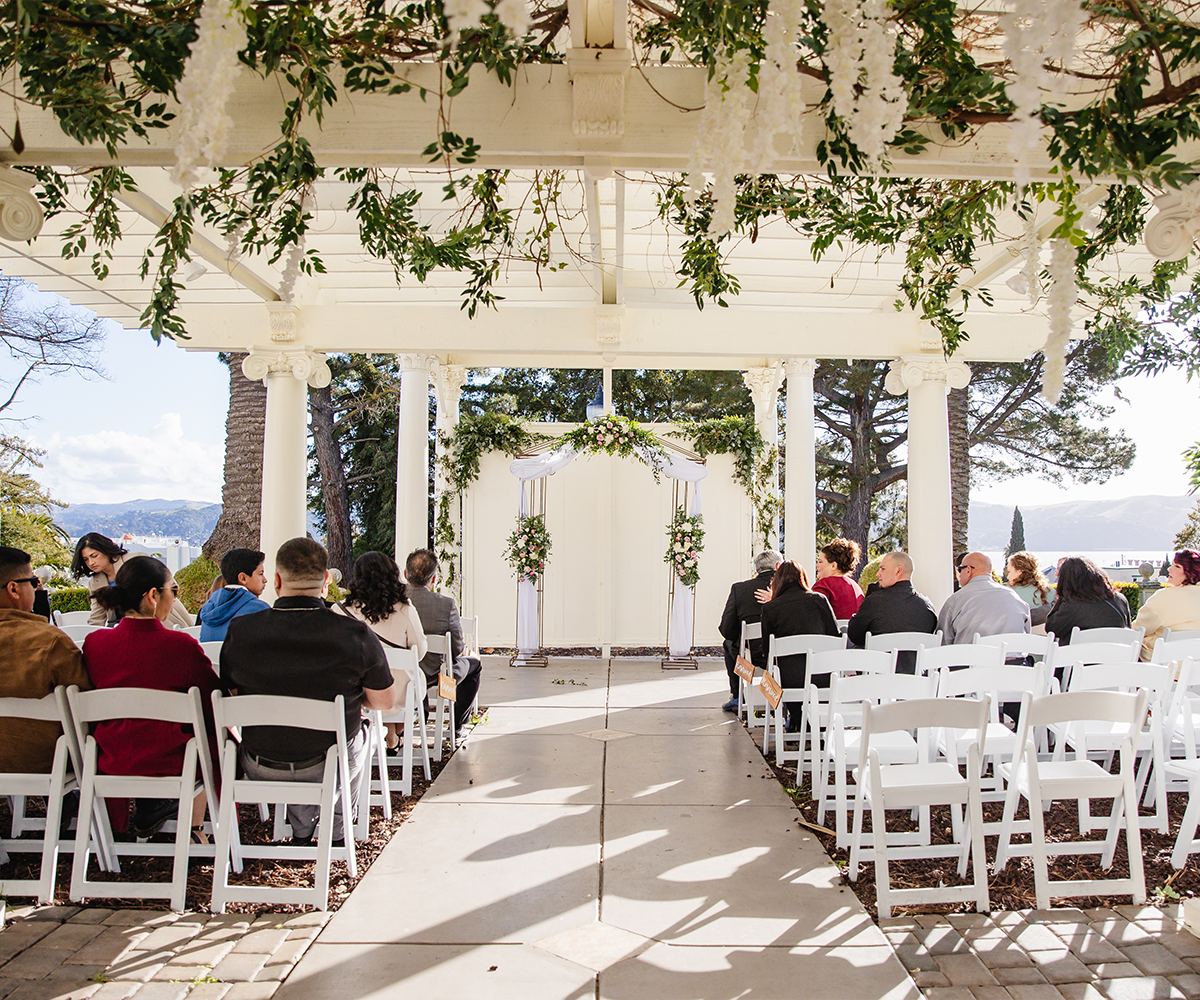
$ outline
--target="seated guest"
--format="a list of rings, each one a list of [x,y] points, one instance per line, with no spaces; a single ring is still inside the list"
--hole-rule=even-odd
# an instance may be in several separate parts
[[[418,661],[426,656],[428,645],[419,616],[407,596],[407,587],[401,579],[398,566],[390,556],[378,551],[363,553],[355,563],[347,597],[332,606],[335,612],[353,617],[366,623],[386,647],[416,649]],[[396,684],[395,695],[398,704],[404,697],[409,680],[407,673],[393,671],[393,678]],[[386,727],[388,747],[393,750],[398,743],[397,726],[389,722]]]
[[[112,606],[102,605],[97,599],[97,594],[100,590],[112,586],[118,571],[127,561],[142,554],[131,554],[99,532],[90,532],[81,537],[76,544],[70,568],[72,575],[77,579],[88,578],[87,585],[91,595],[91,613],[88,624],[99,626],[115,624],[121,614]],[[194,626],[194,618],[181,602],[175,600],[166,623],[168,628]]]
[[[432,592],[437,582],[438,561],[433,552],[427,549],[417,549],[407,556],[404,576],[408,583],[407,596],[417,614],[425,635],[443,635],[448,631],[451,637],[452,671],[457,683],[455,707],[454,711],[456,730],[466,722],[480,685],[482,664],[478,657],[466,656],[458,608],[452,597]],[[430,687],[436,685],[442,662],[441,654],[426,653],[420,664],[427,677]]]
[[[767,549],[755,557],[753,566],[756,576],[751,579],[733,584],[721,617],[719,631],[722,636],[725,662],[730,684],[731,699],[721,707],[728,712],[737,712],[739,684],[734,668],[740,647],[742,622],[757,623],[761,621],[761,603],[755,596],[757,591],[770,588],[775,571],[782,561],[782,556],[774,550]],[[749,644],[750,659],[755,666],[764,667],[766,662],[766,645],[758,640],[751,640]]]
[[[90,632],[84,642],[82,659],[96,688],[132,687],[163,691],[187,692],[193,686],[200,690],[210,744],[209,751],[215,757],[216,745],[211,710],[211,692],[220,689],[219,680],[197,640],[187,633],[166,627],[178,589],[169,569],[156,558],[141,556],[123,561],[112,586],[99,589],[94,596],[103,609],[118,612],[120,619],[116,627]],[[155,776],[179,775],[186,745],[193,735],[190,726],[171,722],[128,718],[99,722],[94,733],[98,748],[98,771],[105,774]],[[164,821],[176,815],[177,805],[173,800],[136,800],[133,828],[137,836],[151,836]],[[192,816],[193,841],[207,842],[201,829],[207,801],[203,792],[194,801]],[[128,819],[125,800],[109,800],[109,811],[116,829],[125,830]]]
[[[1058,566],[1056,596],[1045,622],[1047,633],[1053,635],[1061,645],[1069,644],[1073,628],[1129,627],[1131,615],[1128,603],[1124,595],[1114,589],[1106,574],[1090,559],[1073,556],[1063,560]]]
[[[804,568],[790,560],[781,562],[773,577],[771,587],[771,600],[762,606],[762,629],[764,646],[769,650],[770,637],[779,638],[798,635],[817,635],[840,636],[839,628],[826,595],[811,591]],[[781,685],[785,688],[803,688],[806,682],[806,654],[781,657],[778,661]],[[800,720],[794,710],[798,711],[798,706],[788,703],[789,731],[794,731]],[[827,677],[815,681],[823,687],[828,681]]]
[[[939,613],[937,626],[943,633],[943,645],[973,642],[975,634],[983,636],[1030,631],[1030,608],[1012,589],[993,580],[991,559],[981,552],[972,552],[965,555],[957,568],[960,589],[949,597]]]
[[[43,618],[48,622],[52,621],[52,610],[47,585],[53,574],[53,570],[50,566],[44,565],[33,570],[38,581],[35,587],[33,613]]]
[[[234,617],[268,609],[270,605],[259,598],[267,584],[265,573],[265,553],[247,548],[233,548],[222,557],[220,578],[228,581],[207,600],[196,617],[201,627],[200,642],[224,641],[228,624]]]
[[[23,550],[0,546],[0,697],[41,698],[52,693],[57,685],[77,685],[83,690],[91,687],[78,646],[63,632],[34,613],[34,575],[29,554]],[[63,730],[57,722],[6,718],[0,720],[0,771],[7,773],[49,773],[53,762],[55,745]]]
[[[276,554],[274,584],[278,598],[271,609],[231,620],[220,656],[221,679],[233,693],[298,697],[333,702],[339,694],[344,697],[350,770],[350,794],[353,811],[357,811],[359,777],[370,756],[363,709],[391,710],[394,706],[394,684],[380,640],[365,623],[327,609],[323,601],[329,582],[327,551],[314,540],[300,536],[284,543]],[[322,781],[327,751],[334,741],[334,734],[278,725],[243,727],[239,761],[247,779],[277,781]],[[310,844],[319,818],[319,806],[288,804],[287,817],[296,844]],[[344,841],[344,820],[339,799],[333,821],[333,840]]]
[[[1008,584],[1025,602],[1031,609],[1031,624],[1035,626],[1044,624],[1054,597],[1054,589],[1040,569],[1036,557],[1028,551],[1019,551],[1010,556],[1006,564],[1005,575]]]
[[[1149,661],[1155,642],[1168,627],[1174,631],[1200,630],[1200,553],[1192,549],[1184,549],[1176,552],[1168,572],[1168,586],[1156,592],[1142,605],[1134,622],[1134,626],[1146,628],[1141,655],[1141,659]]]
[[[858,584],[850,575],[858,565],[861,551],[857,542],[843,538],[837,538],[820,549],[816,562],[817,583],[812,588],[815,592],[824,594],[830,602],[836,619],[847,620],[856,613],[864,598],[863,592]]]
[[[914,589],[911,582],[913,563],[910,555],[901,551],[894,551],[883,555],[878,568],[876,583],[869,588],[858,610],[847,623],[847,637],[851,645],[858,648],[864,647],[867,634],[878,635],[900,632],[936,632],[937,614],[928,598]],[[914,673],[916,656],[915,650],[900,650],[897,657],[897,673]]]

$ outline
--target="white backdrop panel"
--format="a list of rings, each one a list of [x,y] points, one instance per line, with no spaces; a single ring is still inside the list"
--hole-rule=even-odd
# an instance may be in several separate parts
[[[543,643],[547,646],[665,645],[669,571],[663,560],[672,501],[672,480],[656,484],[649,469],[637,460],[596,456],[582,457],[547,479],[547,525],[554,543],[545,578]],[[464,496],[463,611],[479,615],[482,645],[512,646],[515,642],[516,581],[503,557],[505,542],[516,522],[517,486],[506,456],[491,452],[482,458],[480,479]],[[733,460],[728,456],[710,456],[703,486],[706,538],[696,596],[695,645],[719,645],[717,626],[731,582],[751,576],[750,502],[733,478]],[[604,636],[606,592],[611,595],[612,636]],[[548,425],[546,432],[555,433],[575,425]],[[610,585],[604,587],[606,572],[613,573]]]

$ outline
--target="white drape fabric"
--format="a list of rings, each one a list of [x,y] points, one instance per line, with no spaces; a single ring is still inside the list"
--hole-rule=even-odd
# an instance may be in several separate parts
[[[525,483],[551,475],[567,466],[577,455],[576,449],[568,444],[544,454],[515,460],[509,466],[519,485],[518,514],[523,517],[529,515],[529,499]],[[671,657],[683,657],[691,653],[694,605],[693,590],[677,582],[668,630],[668,647]],[[644,455],[646,462],[653,467],[656,463],[666,477],[695,484],[688,516],[702,514],[701,480],[707,476],[707,469],[703,464],[666,452],[656,456]],[[518,585],[517,614],[517,644],[519,652],[525,654],[537,652],[539,645],[537,593],[533,581],[522,579]]]

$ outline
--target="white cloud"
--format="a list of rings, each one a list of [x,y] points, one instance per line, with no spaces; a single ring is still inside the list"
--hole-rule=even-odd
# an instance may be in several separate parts
[[[68,503],[114,502],[140,498],[186,499],[219,502],[223,477],[223,447],[185,440],[180,413],[163,413],[158,423],[148,435],[112,430],[65,436],[57,432],[44,440],[28,434],[45,452],[43,469],[34,470],[35,477],[49,488],[55,499]]]

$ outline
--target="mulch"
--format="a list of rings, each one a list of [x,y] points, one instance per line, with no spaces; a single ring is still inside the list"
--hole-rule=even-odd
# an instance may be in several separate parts
[[[1184,792],[1168,793],[1168,835],[1142,828],[1141,841],[1148,902],[1158,906],[1195,896],[1200,890],[1200,855],[1192,855],[1183,869],[1176,871],[1169,862],[1188,796]],[[997,837],[985,837],[988,862],[990,903],[993,910],[1020,910],[1037,908],[1032,861],[1029,857],[1010,857],[1002,873],[993,872]],[[965,880],[958,877],[956,858],[889,861],[889,875],[893,889],[971,883],[970,866]],[[1101,867],[1099,854],[1069,855],[1049,859],[1050,880],[1073,880],[1128,877],[1129,868],[1123,828],[1119,835],[1113,866],[1107,873]],[[837,849],[835,836],[811,830],[843,874],[843,883],[851,889],[872,916],[877,916],[873,861],[860,865],[856,883],[848,881],[849,851]],[[1080,841],[1076,801],[1056,801],[1044,816],[1047,842]],[[811,799],[809,777],[797,789],[795,764],[778,766],[768,757],[766,761],[796,805],[805,824],[817,825],[817,804]],[[1052,897],[1052,907],[1105,908],[1132,902],[1130,896]],[[973,903],[949,903],[893,907],[893,914],[942,914],[973,911]],[[949,806],[932,809],[931,828],[933,843],[951,843]],[[905,813],[888,813],[888,831],[914,830],[916,826]],[[1002,819],[1003,803],[983,803],[985,823]],[[1092,799],[1092,817],[1110,815],[1112,799]],[[1022,800],[1015,818],[1028,819],[1028,805]],[[824,826],[831,828],[835,820],[827,809]],[[1086,839],[1104,840],[1103,831],[1090,833]],[[1028,843],[1028,836],[1014,835],[1014,844]],[[870,815],[864,816],[864,830],[870,830]],[[849,786],[852,810],[853,785]]]

